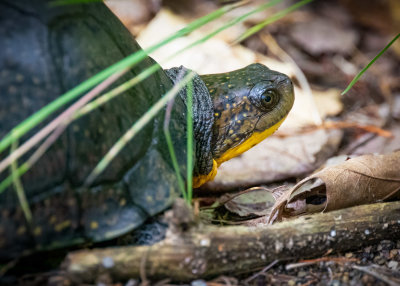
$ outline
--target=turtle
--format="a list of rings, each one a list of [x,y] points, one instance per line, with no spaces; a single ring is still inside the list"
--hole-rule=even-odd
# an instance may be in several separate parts
[[[158,100],[190,71],[182,66],[166,70],[161,69],[121,95],[70,124],[62,135],[28,172],[20,178],[33,217],[29,224],[22,211],[14,188],[10,186],[0,194],[0,261],[6,261],[31,251],[52,249],[85,243],[106,241],[123,235],[139,227],[149,218],[165,210],[181,194],[163,130],[166,107],[129,142],[101,175],[89,187],[84,184],[85,179],[98,162],[116,141]],[[102,3],[79,4],[54,7],[46,0],[25,0],[21,1],[3,0],[0,4],[0,40],[2,47],[0,58],[0,139],[17,124],[68,90],[112,64],[141,49],[131,34],[108,8]],[[294,102],[293,84],[288,76],[256,63],[234,71],[220,74],[195,75],[193,79],[193,117],[194,149],[193,186],[198,187],[215,177],[219,164],[242,153],[272,134],[285,119]],[[183,89],[173,102],[169,123],[169,127],[181,174],[186,177],[186,139],[187,93]],[[131,68],[115,85],[121,84],[157,62],[147,56],[143,61]],[[20,145],[55,116],[51,116],[19,140]],[[29,152],[18,160],[22,162],[30,156]],[[10,174],[3,172],[0,176],[1,181]],[[0,159],[4,159],[9,153],[1,152]]]

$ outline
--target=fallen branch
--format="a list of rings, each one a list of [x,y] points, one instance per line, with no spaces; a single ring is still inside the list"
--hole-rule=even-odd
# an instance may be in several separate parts
[[[201,225],[179,235],[170,235],[162,242],[152,246],[131,246],[77,251],[69,254],[63,266],[71,280],[78,283],[92,283],[101,275],[107,275],[115,281],[121,281],[140,277],[141,269],[145,271],[146,277],[151,280],[170,278],[175,281],[188,281],[193,279],[214,277],[220,275],[253,271],[257,268],[261,268],[275,260],[295,259],[320,256],[328,252],[334,252],[358,249],[363,245],[371,244],[384,239],[400,239],[400,202],[392,202],[359,206],[327,213],[301,217],[297,219],[263,227],[251,227],[237,226],[221,227]]]

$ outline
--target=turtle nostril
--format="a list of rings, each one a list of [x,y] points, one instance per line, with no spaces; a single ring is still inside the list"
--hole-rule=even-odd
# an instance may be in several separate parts
[[[283,79],[278,82],[281,84],[291,84],[291,80],[287,77],[284,77]]]

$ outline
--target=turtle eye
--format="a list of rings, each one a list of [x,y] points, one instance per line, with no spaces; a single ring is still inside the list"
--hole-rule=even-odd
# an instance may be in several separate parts
[[[280,100],[280,96],[277,90],[274,85],[270,82],[259,82],[252,88],[249,94],[249,99],[252,104],[262,112],[268,112],[273,109]]]
[[[261,96],[261,103],[264,108],[269,109],[273,107],[277,101],[278,95],[277,97],[277,92],[273,89],[267,89]]]

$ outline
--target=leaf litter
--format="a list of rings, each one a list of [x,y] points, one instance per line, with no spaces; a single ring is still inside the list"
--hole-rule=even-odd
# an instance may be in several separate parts
[[[400,151],[382,155],[378,155],[370,154],[350,159],[340,164],[328,167],[304,179],[297,184],[290,190],[280,197],[274,206],[271,214],[269,218],[270,222],[278,221],[285,217],[291,217],[318,212],[336,210],[353,206],[379,202],[399,197],[400,185],[400,174],[399,170],[400,162]]]

